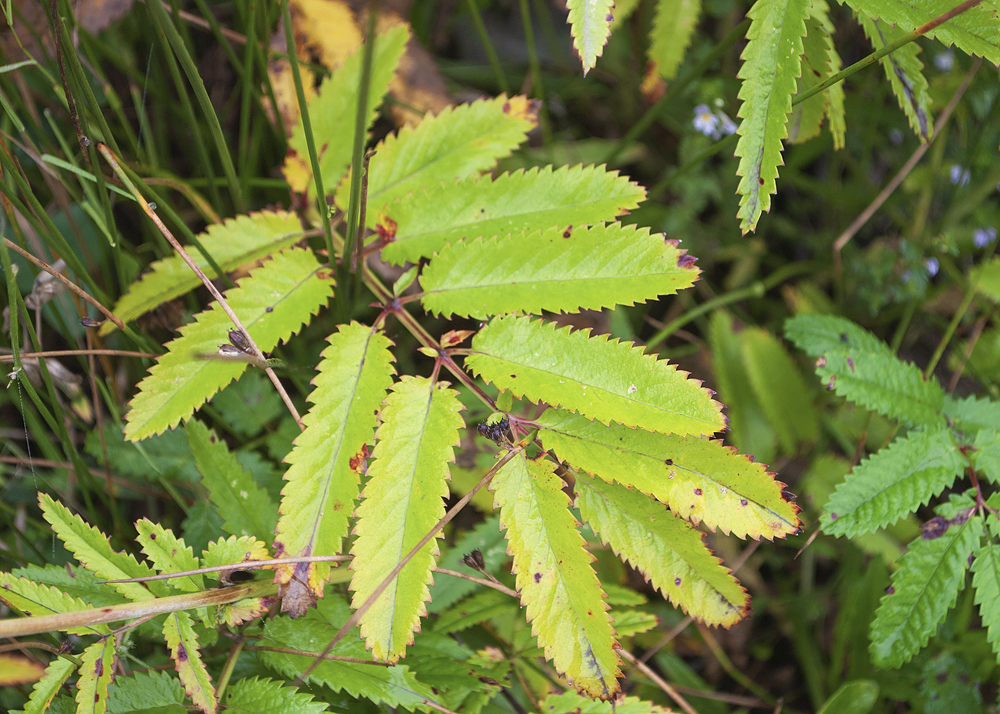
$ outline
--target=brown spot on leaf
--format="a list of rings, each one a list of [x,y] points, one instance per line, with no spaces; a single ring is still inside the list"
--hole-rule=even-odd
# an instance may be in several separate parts
[[[672,459],[668,458],[664,460],[664,464],[668,466],[672,466],[674,462],[673,461]]]
[[[740,504],[745,507],[746,506],[748,505],[748,500],[746,499],[741,499]]]
[[[154,533],[151,533],[150,535],[150,539],[155,541],[157,537],[158,536]]]
[[[178,644],[177,659],[178,662],[184,662],[188,660],[188,655],[186,649],[183,644]]]
[[[542,578],[542,574],[540,573],[534,573],[533,577],[536,584],[540,582]]]
[[[894,587],[890,585],[885,590],[886,594],[891,595],[895,593]]]
[[[265,312],[268,313],[269,313],[273,312],[274,308],[270,306],[269,306],[265,308]]]
[[[572,234],[572,230],[573,226],[572,225],[568,225],[566,229],[564,230],[562,235],[564,239],[566,239],[570,238]]]
[[[674,584],[679,587],[682,583],[682,579],[679,577],[675,577]]]
[[[700,496],[704,495],[701,488],[695,488],[694,491],[695,495]]]

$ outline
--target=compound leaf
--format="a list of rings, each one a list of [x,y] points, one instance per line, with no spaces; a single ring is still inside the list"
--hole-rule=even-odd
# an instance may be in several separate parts
[[[126,417],[125,437],[133,442],[162,432],[187,418],[216,392],[241,374],[248,367],[246,362],[199,359],[200,355],[217,354],[219,345],[227,342],[227,333],[234,326],[219,304],[215,304],[197,315],[195,321],[180,328],[181,336],[166,345],[168,350],[150,370],[149,374],[140,384]],[[308,250],[292,249],[277,255],[225,293],[226,300],[262,351],[267,352],[296,332],[326,303],[332,293],[332,279]]]
[[[490,237],[557,226],[592,224],[610,220],[634,208],[645,199],[646,191],[637,184],[602,166],[581,166],[554,169],[550,166],[506,173],[496,178],[472,176],[460,181],[443,181],[403,196],[389,205],[377,221],[377,231],[391,241],[382,250],[383,259],[391,263],[415,262],[462,238]]]
[[[915,430],[861,462],[836,489],[827,503],[821,521],[823,530],[829,534],[853,537],[878,530],[912,512],[948,487],[963,472],[966,462],[948,429]]]
[[[659,503],[639,491],[590,477],[578,471],[575,489],[582,518],[616,554],[641,572],[662,594],[692,617],[707,624],[729,627],[744,618],[749,609],[749,596],[730,573],[704,544],[702,533]]]
[[[213,714],[217,708],[216,692],[206,667],[201,658],[198,643],[198,639],[191,616],[185,610],[168,613],[164,623],[163,634],[180,678],[185,690],[197,707],[207,714]]]
[[[369,228],[375,226],[376,216],[392,201],[412,191],[446,180],[462,179],[492,168],[498,159],[506,156],[523,141],[537,122],[537,106],[524,96],[501,97],[448,108],[437,116],[426,118],[415,127],[405,127],[379,144],[369,166],[367,212]],[[350,179],[350,174],[341,184],[336,196],[336,205],[344,211],[349,201]]]
[[[76,699],[78,706],[78,712],[90,712],[94,714],[101,714],[106,710],[109,684],[113,678],[115,650],[115,637],[106,637],[88,646],[79,657],[80,660]]]
[[[908,661],[927,643],[956,601],[964,580],[970,557],[978,546],[983,528],[981,518],[975,517],[951,526],[939,537],[928,539],[924,537],[916,539],[901,559],[897,570],[893,573],[891,587],[880,603],[872,626],[870,649],[875,663],[884,667],[898,667]]]
[[[569,12],[568,17],[574,47],[581,61],[584,77],[596,64],[597,58],[601,56],[610,33],[613,18],[614,0],[568,0],[566,5]]]
[[[225,709],[246,714],[273,714],[277,712],[284,714],[321,714],[329,709],[328,705],[320,701],[314,700],[313,696],[292,687],[285,686],[280,682],[258,677],[242,679],[232,684],[226,691],[224,702]]]
[[[754,230],[761,214],[770,210],[770,195],[776,191],[777,168],[781,163],[782,140],[787,136],[787,119],[801,68],[802,40],[806,33],[805,23],[809,4],[807,0],[757,0],[748,13],[752,21],[747,36],[748,41],[742,56],[743,64],[738,75],[743,81],[739,94],[742,104],[737,115],[743,119],[738,129],[739,139],[735,153],[740,159],[737,175],[742,177],[737,191],[741,198],[738,215],[743,233]]]
[[[650,235],[648,230],[614,224],[571,229],[556,226],[540,232],[448,244],[433,258],[421,277],[424,307],[429,311],[451,316],[455,314],[481,319],[499,313],[575,312],[584,309],[599,309],[617,304],[629,305],[676,292],[693,284],[700,272],[675,241],[665,241],[661,234]]]
[[[658,0],[652,26],[648,55],[649,61],[654,62],[659,75],[668,81],[674,79],[692,38],[701,10],[701,0]]]
[[[763,466],[717,441],[689,436],[668,435],[627,428],[617,424],[606,426],[567,412],[552,409],[537,419],[544,445],[575,468],[648,494],[670,507],[675,514],[696,524],[704,522],[707,527],[742,537],[773,538],[796,532],[799,526],[798,508],[783,498],[782,485]]]
[[[303,418],[306,429],[296,438],[293,449],[284,459],[290,466],[286,473],[274,546],[281,557],[332,555],[340,551],[342,539],[348,534],[348,519],[352,514],[358,493],[360,473],[364,470],[368,444],[372,443],[378,410],[392,381],[392,356],[388,349],[391,343],[382,333],[357,323],[341,326],[328,339],[309,400],[315,404]],[[307,583],[313,598],[320,598],[331,567],[327,562],[280,567],[275,578],[282,585],[283,609],[302,615],[306,607],[296,606],[294,594]]]
[[[920,48],[918,43],[912,41],[880,59],[881,63],[899,104],[903,110],[913,130],[923,143],[930,142],[933,130],[933,123],[930,114],[930,99],[928,82],[923,75],[923,65],[919,58]],[[894,42],[906,34],[903,30],[884,21],[873,19],[863,12],[858,14],[859,21],[876,51]]]
[[[223,271],[231,271],[289,246],[302,239],[303,229],[296,214],[281,212],[258,212],[229,219],[223,223],[209,226],[198,238],[203,248],[216,262]],[[127,293],[118,300],[112,312],[124,322],[130,321],[168,301],[199,286],[202,282],[178,254],[152,263],[149,271],[130,286]],[[217,277],[202,253],[191,246],[188,251],[195,263],[212,278]],[[100,334],[105,335],[117,328],[110,320],[101,326]]]
[[[539,644],[558,670],[566,675],[579,690],[594,698],[609,699],[619,690],[618,678],[620,673],[614,635],[600,583],[590,564],[595,558],[586,551],[575,520],[568,508],[570,500],[562,490],[563,481],[554,474],[555,464],[545,459],[528,460],[520,451],[496,473],[490,486],[500,513],[501,525],[507,529],[508,552],[514,556],[513,569],[522,604]]]
[[[326,192],[332,192],[347,170],[351,162],[358,104],[357,94],[362,68],[363,49],[359,48],[344,59],[343,64],[325,79],[309,103],[309,113],[320,170]],[[376,37],[369,83],[368,104],[365,114],[365,127],[370,126],[403,54],[409,37],[409,30],[405,23],[390,28]],[[293,191],[307,194],[310,199],[315,198],[315,186],[301,114],[290,138],[283,172]]]
[[[525,317],[509,316],[494,319],[473,338],[473,354],[466,356],[466,364],[487,381],[520,397],[564,407],[605,423],[611,420],[666,433],[693,434],[711,434],[725,427],[721,407],[699,381],[689,379],[686,373],[630,344],[610,340],[605,336],[591,336],[585,331],[571,332],[568,328],[556,330],[553,324]]]
[[[358,609],[380,585],[389,572],[407,555],[446,512],[443,498],[447,495],[448,463],[454,459],[454,448],[460,441],[459,431],[464,425],[456,392],[443,383],[407,376],[394,385],[383,410],[372,463],[367,472],[369,478],[359,507],[351,567],[355,572],[351,582],[354,609]],[[376,659],[396,661],[413,641],[413,635],[425,610],[434,564],[439,553],[436,537],[426,544],[404,567],[362,617],[359,629]]]
[[[785,322],[786,337],[816,359],[816,371],[827,387],[846,399],[887,416],[915,424],[943,424],[941,413],[946,395],[936,380],[926,379],[916,365],[899,360],[883,342],[847,319],[828,315],[798,315]]]

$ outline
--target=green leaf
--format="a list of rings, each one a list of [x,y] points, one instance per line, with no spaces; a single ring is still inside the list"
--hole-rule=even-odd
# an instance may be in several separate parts
[[[384,211],[386,205],[412,191],[447,180],[462,179],[493,168],[497,160],[506,156],[523,141],[537,122],[537,110],[534,103],[521,95],[508,99],[502,95],[498,98],[447,108],[437,116],[426,118],[415,127],[405,127],[396,135],[390,135],[378,145],[369,166],[367,225],[374,228],[377,214]],[[336,195],[336,205],[344,211],[349,200],[350,178],[348,173]]]
[[[983,527],[980,517],[974,517],[952,526],[940,537],[929,539],[922,537],[914,541],[900,562],[900,567],[892,574],[892,586],[881,602],[872,625],[870,649],[875,663],[883,667],[898,667],[908,661],[926,644],[957,599],[959,591],[964,583],[970,557],[978,546]]]
[[[425,702],[438,703],[438,699],[429,687],[417,680],[408,667],[399,665],[387,667],[333,660],[322,660],[305,680],[316,685],[326,685],[336,692],[343,691],[353,697],[364,697],[376,703],[392,707],[402,707],[411,711],[425,708]],[[280,617],[269,620],[264,627],[265,641],[269,646],[289,648],[315,653],[323,652],[328,644],[350,615],[350,610],[340,595],[331,592],[303,617],[295,619]],[[256,654],[265,665],[291,679],[299,676],[317,661],[314,657],[262,651]],[[370,658],[355,628],[333,648],[331,655],[368,660]]]
[[[277,712],[284,714],[318,714],[329,710],[328,704],[317,700],[311,695],[289,686],[284,686],[281,682],[254,677],[235,682],[226,691],[224,703],[226,709],[247,714],[273,714]]]
[[[814,443],[819,439],[819,421],[808,389],[797,367],[780,341],[765,330],[758,328],[747,328],[742,332],[741,341],[743,363],[757,400],[778,436],[781,446],[785,453],[794,454],[801,442]]]
[[[811,10],[806,20],[806,36],[803,44],[802,69],[797,83],[796,96],[800,95],[825,81],[829,58],[828,50],[832,46],[829,34],[821,19],[815,16],[816,12]],[[828,91],[824,91],[792,107],[788,122],[788,140],[793,143],[800,143],[819,135],[823,119],[825,117],[830,95]],[[817,5],[823,7],[822,19],[826,19],[824,0],[817,0]]]
[[[749,611],[749,595],[702,541],[703,534],[686,521],[643,493],[579,473],[576,480],[577,504],[584,520],[617,555],[641,572],[663,595],[693,618],[710,625],[729,627],[743,619]]]
[[[876,680],[865,679],[846,682],[839,687],[825,702],[817,714],[868,714],[878,700],[879,686]]]
[[[473,338],[473,354],[466,356],[466,364],[485,380],[511,392],[517,398],[524,397],[577,411],[585,416],[604,422],[613,421],[666,433],[693,434],[711,434],[725,427],[720,406],[699,381],[688,379],[686,373],[630,344],[609,340],[607,336],[591,336],[585,331],[572,332],[567,328],[557,330],[554,324],[522,317],[510,316],[494,319]]]
[[[700,271],[694,267],[692,259],[672,241],[665,241],[662,234],[649,235],[649,230],[615,224],[573,229],[556,227],[539,232],[448,244],[433,258],[421,277],[423,307],[431,312],[451,316],[457,314],[481,319],[499,313],[577,312],[582,309],[599,309],[620,304],[630,305],[674,293],[693,284]]]
[[[615,171],[608,171],[602,166],[581,166],[556,168],[549,166],[505,173],[496,178],[472,176],[460,181],[440,181],[403,196],[387,206],[377,221],[377,230],[391,241],[382,248],[382,258],[393,265],[430,256],[449,243],[456,243],[460,238],[493,237],[556,226],[592,224],[608,221],[636,207],[646,196],[645,189]]]
[[[1000,655],[1000,545],[993,539],[987,541],[977,553],[972,564],[973,578],[973,585],[975,589],[975,601],[979,608],[981,620],[988,629],[988,639],[992,646],[994,653]]]
[[[963,472],[966,462],[948,429],[913,431],[861,462],[837,488],[826,505],[821,521],[823,531],[832,535],[853,537],[878,530],[913,512],[947,487]]]
[[[926,379],[916,365],[900,361],[884,343],[849,320],[829,315],[798,315],[785,322],[786,337],[816,359],[816,371],[827,387],[846,399],[883,414],[916,425],[924,424],[935,425],[944,423],[941,414],[945,393],[935,379]]]
[[[970,396],[964,399],[956,399],[950,395],[946,395],[942,407],[942,414],[950,425],[959,432],[965,432],[970,436],[977,431],[986,429],[993,430],[1000,422],[1000,403],[989,399]]]
[[[197,419],[191,419],[185,427],[192,452],[206,488],[220,515],[225,519],[224,526],[226,532],[235,535],[251,535],[262,538],[271,537],[277,522],[277,509],[264,490],[257,486],[250,473],[244,470],[224,442]]]
[[[969,456],[976,470],[995,484],[1000,483],[1000,433],[994,429],[982,429],[976,435],[973,444],[974,449],[970,451]]]
[[[211,404],[219,413],[222,419],[240,437],[253,438],[261,435],[272,422],[276,422],[282,415],[287,415],[287,410],[276,390],[272,388],[266,374],[259,370],[253,370],[243,374],[239,380],[231,384],[213,397]]]
[[[48,665],[42,678],[35,682],[28,700],[23,709],[23,714],[41,714],[47,710],[53,699],[57,695],[68,678],[77,668],[76,663],[66,657],[56,657]]]
[[[163,629],[163,634],[180,678],[185,690],[197,707],[207,714],[214,714],[217,708],[216,693],[209,674],[201,657],[198,644],[198,638],[190,615],[184,611],[168,612]]]
[[[928,90],[928,83],[922,72],[924,64],[919,60],[920,47],[918,43],[912,42],[901,47],[880,60],[890,85],[914,132],[924,144],[929,142],[933,132],[933,122],[930,113],[931,100]],[[873,19],[863,12],[858,12],[858,19],[875,50],[880,50],[899,39],[906,34],[903,30],[882,20]]]
[[[89,609],[92,604],[63,592],[59,588],[45,585],[24,577],[16,577],[12,574],[0,572],[0,600],[8,606],[21,612],[26,616],[41,616]],[[106,634],[110,632],[106,624],[93,624],[64,630],[70,633],[79,635]]]
[[[821,30],[820,37],[825,47],[826,57],[826,64],[820,71],[823,81],[839,73],[842,68],[842,61],[834,46],[833,39],[835,28],[829,19],[828,6],[825,0],[814,0],[810,7],[810,18],[818,22]],[[828,101],[827,111],[829,119],[829,126],[833,141],[834,149],[844,149],[846,139],[845,100],[844,82],[838,82],[824,91]]]
[[[669,714],[673,711],[634,696],[623,697],[613,702],[595,701],[582,696],[576,692],[568,691],[561,694],[549,694],[540,705],[540,713],[545,714]]]
[[[405,376],[395,384],[385,403],[362,502],[358,508],[351,568],[355,573],[351,582],[354,609],[358,609],[379,586],[386,576],[444,515],[449,463],[454,460],[454,447],[460,443],[459,429],[465,425],[459,413],[462,408],[455,391],[428,379]],[[432,539],[408,562],[361,619],[359,629],[376,659],[396,661],[413,641],[413,635],[426,611],[424,605],[428,598],[432,572],[438,551],[436,539]]]
[[[108,714],[127,714],[131,712],[153,709],[170,711],[170,707],[180,707],[182,711],[186,696],[183,686],[175,676],[167,672],[148,671],[138,672],[129,676],[116,678],[109,691],[108,702]]]
[[[231,271],[291,245],[302,239],[303,231],[299,218],[293,213],[264,211],[229,219],[223,223],[209,226],[197,239],[223,271]],[[130,286],[128,292],[117,301],[112,312],[124,322],[128,322],[172,299],[184,294],[202,284],[178,254],[152,263],[148,272]],[[195,263],[211,278],[216,277],[207,260],[194,246],[188,246],[188,251]],[[102,336],[116,329],[114,323],[106,322],[99,330]]]
[[[358,107],[357,91],[362,71],[363,47],[344,58],[343,63],[326,78],[310,101],[308,108],[323,185],[328,193],[332,192],[347,170],[351,162]],[[376,37],[368,86],[368,105],[365,112],[365,127],[371,126],[405,49],[410,33],[405,23],[390,28]],[[315,200],[315,186],[301,114],[288,142],[288,152],[283,170],[286,178],[294,191],[307,194],[309,201]]]
[[[970,271],[969,278],[970,285],[974,285],[976,290],[993,302],[1000,304],[1000,257],[992,256],[991,258],[978,265]]]
[[[660,76],[669,81],[674,79],[693,36],[701,11],[701,0],[658,0],[650,37],[648,57],[655,64]]]
[[[601,56],[610,33],[610,26],[613,18],[614,0],[567,0],[566,6],[569,11],[568,18],[574,47],[581,61],[584,77],[596,64],[597,58]]]
[[[438,567],[460,571],[466,567],[462,561],[463,557],[477,549],[482,553],[487,572],[496,574],[501,564],[506,558],[506,542],[499,528],[499,519],[495,515],[487,518],[474,529],[463,534],[452,549],[448,550],[438,561]],[[465,579],[441,575],[436,577],[430,589],[430,601],[427,606],[428,613],[440,613],[446,608],[482,586]]]
[[[159,573],[173,573],[198,569],[200,560],[195,557],[191,548],[169,530],[142,517],[136,524],[137,541],[150,562]],[[170,579],[170,586],[184,592],[196,592],[204,589],[204,580],[202,575],[188,575]]]
[[[138,563],[131,554],[114,552],[107,536],[91,526],[45,493],[38,493],[39,502],[44,518],[52,527],[53,532],[82,565],[99,577],[106,580],[128,579],[148,576],[156,574],[145,565]],[[114,589],[134,602],[152,599],[155,593],[161,595],[167,592],[162,583],[152,582],[147,584],[141,583],[118,583],[113,585]]]
[[[359,488],[359,474],[364,470],[368,444],[373,440],[377,412],[392,381],[392,356],[388,349],[391,343],[382,333],[356,323],[341,325],[331,337],[313,382],[315,388],[309,398],[314,405],[302,420],[306,427],[285,459],[290,466],[286,473],[274,546],[280,557],[292,557],[337,554],[348,531],[348,518],[352,515]],[[316,598],[320,597],[331,567],[327,562],[284,567],[278,570],[277,581],[286,585],[294,579],[300,587],[305,581]]]
[[[576,688],[594,698],[610,699],[619,689],[619,670],[614,635],[599,582],[590,564],[595,558],[584,549],[584,541],[568,508],[569,500],[563,490],[563,481],[554,474],[555,464],[546,460],[527,460],[521,451],[497,472],[490,486],[495,495],[495,507],[500,509],[501,525],[507,529],[508,551],[514,555],[513,570],[528,620],[532,623],[532,633],[558,671],[570,678]]]
[[[458,632],[478,624],[498,615],[514,613],[519,610],[518,603],[508,595],[493,589],[486,589],[470,596],[441,613],[434,626],[434,632],[447,635]]]
[[[101,583],[94,574],[82,567],[68,564],[61,566],[52,564],[42,567],[31,565],[11,571],[11,575],[30,580],[39,586],[53,586],[63,593],[78,599],[88,607],[100,607],[127,603],[128,599],[114,591],[111,586]],[[77,607],[72,609],[82,609]]]
[[[115,637],[106,637],[88,646],[80,656],[79,677],[76,685],[77,691],[75,699],[78,705],[77,713],[102,714],[106,709],[109,686],[113,677],[115,653]]]
[[[954,45],[968,54],[983,57],[993,64],[1000,64],[1000,20],[993,2],[985,2],[970,8],[926,33],[926,37],[939,40],[946,46]],[[958,5],[952,0],[923,0],[916,2],[909,0],[846,0],[846,4],[858,12],[867,14],[908,33],[928,23]]]
[[[167,345],[168,350],[150,370],[149,375],[143,380],[126,416],[125,437],[132,442],[163,431],[186,419],[210,397],[244,371],[248,363],[199,359],[200,355],[217,354],[219,345],[227,342],[227,333],[234,326],[219,304],[215,303],[180,330],[181,336]],[[332,293],[332,279],[321,267],[309,250],[292,249],[277,255],[225,294],[226,300],[260,348],[267,352],[299,330],[327,301]]]
[[[541,437],[545,447],[576,468],[649,495],[668,505],[675,514],[696,524],[704,522],[707,527],[742,537],[779,537],[796,532],[799,526],[798,508],[783,498],[780,483],[760,464],[715,440],[659,434],[615,425],[605,426],[566,412],[550,409],[535,421],[543,430]]]
[[[660,618],[655,615],[639,610],[615,610],[611,612],[614,625],[619,637],[630,637],[647,632],[658,626],[661,622]]]
[[[748,13],[752,21],[747,36],[747,44],[742,56],[743,64],[737,76],[743,81],[738,95],[743,102],[737,115],[742,118],[738,132],[740,138],[734,155],[741,158],[737,173],[741,178],[737,192],[741,197],[739,215],[742,233],[754,230],[761,214],[770,210],[770,195],[776,192],[777,167],[781,164],[782,141],[787,134],[787,118],[791,108],[791,100],[801,68],[802,40],[806,33],[805,20],[808,14],[808,0],[757,0]]]

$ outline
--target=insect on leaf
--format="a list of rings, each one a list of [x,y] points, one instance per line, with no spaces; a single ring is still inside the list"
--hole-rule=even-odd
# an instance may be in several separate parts
[[[446,512],[443,498],[447,495],[448,463],[454,459],[454,448],[460,442],[459,429],[465,424],[458,412],[462,407],[454,390],[425,378],[405,377],[394,385],[382,411],[372,463],[367,472],[369,478],[359,507],[351,567],[355,572],[351,582],[354,609],[360,608],[388,574]],[[426,615],[425,604],[438,549],[435,538],[414,556],[362,617],[359,628],[375,658],[396,661],[411,643],[421,617]]]
[[[568,18],[574,47],[581,61],[584,77],[596,64],[597,58],[601,56],[610,33],[610,26],[613,19],[614,0],[568,0],[566,5],[569,12]]]
[[[181,336],[169,343],[167,353],[161,356],[142,382],[126,416],[125,439],[135,441],[160,433],[187,418],[216,392],[241,374],[248,367],[246,362],[198,359],[203,355],[217,353],[233,324],[217,302],[196,316],[195,321],[180,329]],[[277,255],[224,294],[227,301],[261,349],[269,351],[296,332],[326,303],[332,293],[333,280],[308,250],[292,249]]]
[[[746,592],[703,542],[703,534],[690,524],[645,494],[577,472],[576,484],[577,502],[584,521],[622,558],[641,572],[666,598],[696,619],[707,624],[728,627],[743,619],[749,610],[749,597]]]
[[[673,513],[696,524],[704,522],[707,527],[742,537],[767,538],[781,537],[796,532],[799,526],[798,507],[783,498],[782,485],[764,467],[718,441],[690,436],[668,435],[628,428],[615,424],[608,426],[553,408],[538,418],[543,444],[573,467],[642,492],[669,506]]]
[[[358,494],[360,473],[364,470],[368,444],[373,440],[377,413],[393,377],[392,356],[388,349],[391,343],[383,334],[357,323],[341,326],[328,339],[309,400],[315,404],[303,418],[306,428],[295,440],[294,448],[284,459],[290,466],[286,474],[274,546],[281,557],[293,557],[337,554],[348,531],[348,519],[352,515]],[[298,615],[304,614],[311,599],[322,597],[323,587],[331,568],[329,563],[305,563],[294,566],[281,566],[275,580],[282,586],[283,608]]]
[[[508,550],[514,557],[513,569],[523,605],[539,644],[558,670],[570,678],[576,688],[594,698],[609,699],[619,690],[619,660],[614,650],[615,638],[601,587],[591,565],[595,559],[584,547],[584,542],[569,508],[569,499],[562,490],[563,481],[554,474],[555,464],[547,460],[527,460],[521,451],[497,472],[490,486],[495,495],[495,505],[500,511],[501,525],[507,529]]]
[[[430,312],[481,318],[500,313],[576,312],[581,309],[599,309],[617,304],[630,305],[674,293],[693,284],[699,273],[692,259],[672,241],[665,241],[661,234],[650,235],[648,230],[616,224],[574,228],[554,227],[543,231],[446,245],[431,261],[421,277],[424,307]]]
[[[509,316],[494,319],[473,338],[473,354],[466,356],[466,364],[487,381],[520,397],[564,407],[605,423],[611,420],[630,426],[637,426],[666,433],[691,434],[712,434],[725,426],[720,406],[698,380],[689,379],[686,373],[630,344],[610,340],[605,336],[591,336],[584,331],[557,330],[553,324],[525,317]]]
[[[213,714],[217,709],[216,693],[209,674],[201,657],[198,644],[198,639],[191,616],[186,611],[176,611],[168,614],[164,624],[163,633],[182,684],[195,705],[207,714]]]
[[[647,196],[644,188],[613,171],[607,171],[603,166],[547,167],[501,175],[492,181],[489,176],[473,176],[460,181],[442,181],[405,195],[387,206],[383,215],[379,216],[377,230],[391,240],[382,250],[383,260],[395,264],[430,256],[449,243],[456,243],[460,238],[491,237],[558,226],[592,224],[611,220],[637,206]]]

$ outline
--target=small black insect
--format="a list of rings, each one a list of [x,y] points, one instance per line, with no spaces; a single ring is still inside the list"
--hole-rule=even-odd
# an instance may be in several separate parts
[[[245,353],[252,354],[253,350],[248,339],[242,331],[233,329],[228,331],[228,337],[230,344],[239,350]]]
[[[489,439],[499,446],[502,446],[507,439],[506,433],[509,426],[509,420],[507,416],[503,416],[498,422],[492,424],[488,422],[483,422],[478,425],[478,430],[479,434]]]

